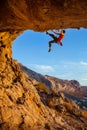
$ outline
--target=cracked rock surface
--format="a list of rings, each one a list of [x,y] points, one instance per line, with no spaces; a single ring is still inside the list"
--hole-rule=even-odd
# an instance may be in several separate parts
[[[12,59],[12,46],[13,40],[17,38],[23,31],[28,29],[36,31],[45,31],[50,29],[71,28],[78,28],[82,27],[86,28],[87,26],[87,1],[85,0],[78,0],[80,1],[74,0],[48,0],[11,0],[2,0],[4,1],[0,1],[0,130],[55,130],[59,129],[64,130],[79,130],[84,128],[86,130],[87,128],[87,124],[86,120],[87,116],[84,117],[80,109],[77,107],[73,110],[74,107],[72,103],[68,102],[65,98],[63,98],[59,95],[52,94],[51,90],[47,89],[46,90],[46,86],[44,86],[44,90],[42,84],[38,82],[37,86],[36,88],[33,82],[37,82],[30,77],[23,73],[17,61]],[[41,87],[43,88],[38,88]],[[41,90],[43,89],[44,91]]]

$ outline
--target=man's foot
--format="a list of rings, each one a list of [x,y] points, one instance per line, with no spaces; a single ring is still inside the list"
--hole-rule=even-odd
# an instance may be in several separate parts
[[[49,48],[48,52],[52,51],[51,50],[51,48]]]

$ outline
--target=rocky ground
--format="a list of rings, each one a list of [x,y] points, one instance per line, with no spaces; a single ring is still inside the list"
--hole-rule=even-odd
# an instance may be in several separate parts
[[[87,111],[84,111],[80,109],[78,105],[74,102],[71,102],[67,99],[66,99],[64,95],[60,93],[56,93],[54,92],[44,84],[41,82],[35,81],[35,78],[34,80],[30,77],[22,72],[19,65],[17,61],[13,60],[11,60],[7,62],[7,66],[6,67],[0,74],[0,122],[0,130],[39,130],[37,129],[43,130],[47,130],[45,129],[52,130],[60,130],[58,129],[67,130],[77,130],[82,129],[86,130],[87,128],[87,124],[86,120],[87,116]]]

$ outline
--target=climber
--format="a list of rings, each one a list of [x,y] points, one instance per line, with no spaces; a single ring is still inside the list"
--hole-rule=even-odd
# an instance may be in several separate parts
[[[47,34],[53,38],[53,40],[49,41],[49,48],[48,52],[52,51],[51,50],[52,44],[55,43],[60,44],[58,45],[63,46],[62,42],[61,42],[64,37],[65,32],[64,28],[61,32],[62,33],[56,33],[54,30],[53,33],[54,33],[60,36],[58,36],[58,37],[53,34],[50,34],[47,30],[46,34]]]

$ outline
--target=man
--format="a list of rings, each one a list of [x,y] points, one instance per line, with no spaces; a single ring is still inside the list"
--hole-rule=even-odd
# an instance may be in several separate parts
[[[64,37],[65,33],[65,30],[62,30],[61,33],[57,33],[53,31],[55,34],[60,35],[57,37],[53,34],[51,34],[47,32],[45,33],[47,34],[53,38],[53,40],[49,41],[49,48],[48,52],[50,52],[52,47],[52,44],[55,43],[59,44],[59,45],[63,46],[62,42],[61,42]]]

